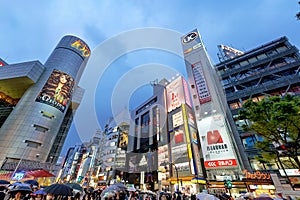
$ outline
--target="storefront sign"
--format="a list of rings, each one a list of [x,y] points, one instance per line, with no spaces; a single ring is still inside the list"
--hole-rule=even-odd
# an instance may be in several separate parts
[[[245,173],[245,178],[248,179],[265,179],[263,180],[267,179],[271,180],[271,177],[269,173],[263,173],[259,171],[254,172],[256,173],[251,173],[246,170],[243,170],[244,175]]]
[[[282,170],[284,169],[279,169],[280,175],[282,176],[286,176],[285,174],[286,172],[287,176],[299,176],[300,176],[300,169],[288,169]]]
[[[235,159],[228,159],[226,160],[219,160],[209,161],[205,161],[205,167],[209,168],[218,167],[233,166],[237,166],[237,163]]]

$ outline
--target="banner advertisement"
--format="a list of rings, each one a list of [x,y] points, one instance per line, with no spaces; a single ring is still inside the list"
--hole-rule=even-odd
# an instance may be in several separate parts
[[[216,114],[216,115],[204,118],[200,121],[198,121],[198,127],[204,158],[205,168],[227,167],[232,166],[237,166],[237,163],[233,148],[230,142],[230,139],[226,128],[225,123],[224,117],[220,114]]]
[[[72,77],[65,73],[61,71],[57,70],[53,70],[53,71],[48,79],[46,83],[37,97],[35,101],[43,103],[51,106],[56,108],[62,112],[64,112],[67,106],[71,99],[72,91],[73,93],[74,80]]]
[[[207,82],[205,78],[204,72],[203,71],[203,67],[200,61],[191,65],[194,78],[196,85],[198,95],[200,103],[201,104],[203,104],[211,101],[211,97],[208,86],[207,87]]]
[[[185,93],[183,87],[182,81],[182,77],[180,75],[178,78],[173,81],[166,87],[167,93],[167,106],[168,112],[170,112],[181,106],[181,104],[185,103]]]

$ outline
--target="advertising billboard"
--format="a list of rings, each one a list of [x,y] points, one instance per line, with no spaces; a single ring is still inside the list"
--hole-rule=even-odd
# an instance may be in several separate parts
[[[184,89],[184,82],[183,83],[184,79],[180,76],[178,78],[173,81],[166,87],[167,93],[167,106],[168,112],[172,111],[181,106],[181,104],[186,103],[190,105],[191,104],[189,96],[188,90]],[[185,87],[187,87],[187,84],[185,84],[186,85]]]
[[[222,167],[237,166],[237,162],[229,136],[226,127],[224,118],[221,114],[217,114],[212,116],[204,118],[198,122],[199,136],[200,134],[202,148],[204,159],[205,167],[208,168]]]
[[[38,95],[35,101],[43,103],[51,106],[56,108],[62,112],[64,112],[71,99],[72,91],[73,93],[74,80],[71,76],[61,71],[57,70],[53,70],[53,71],[48,79],[46,83]]]
[[[203,71],[203,67],[200,61],[191,65],[194,78],[196,85],[196,87],[200,104],[203,104],[211,101],[211,97],[208,86],[207,87],[207,82]]]

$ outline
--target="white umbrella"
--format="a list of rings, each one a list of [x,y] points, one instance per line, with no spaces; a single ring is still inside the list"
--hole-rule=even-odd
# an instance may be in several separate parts
[[[129,187],[128,189],[127,187],[127,191],[128,191],[131,192],[129,191],[135,192],[137,190],[133,187]]]
[[[211,195],[203,192],[198,194],[197,193],[196,198],[199,200],[220,200],[218,198],[213,195]]]

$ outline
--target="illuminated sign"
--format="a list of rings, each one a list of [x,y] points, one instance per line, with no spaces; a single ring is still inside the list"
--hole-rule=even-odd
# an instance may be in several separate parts
[[[12,178],[14,180],[18,180],[18,181],[22,179],[24,179],[22,178],[26,175],[25,174],[24,172],[18,172],[14,174]]]
[[[191,66],[194,78],[196,85],[198,96],[201,105],[202,104],[203,104],[211,101],[211,97],[207,84],[203,70],[203,66],[202,66],[201,62],[197,62]]]
[[[2,67],[6,65],[4,63],[0,61],[0,67]]]
[[[224,117],[220,114],[218,114],[213,116],[204,118],[197,122],[198,129],[201,140],[201,145],[204,156],[205,167],[210,168],[222,167],[231,166],[237,166],[237,163],[233,149],[225,124]]]
[[[181,104],[186,103],[189,105],[191,105],[191,100],[190,102],[189,94],[187,88],[187,84],[186,84],[184,79],[180,76],[178,78],[173,81],[166,87],[167,93],[167,106],[168,112],[172,111],[181,106]]]
[[[196,32],[191,32],[189,33],[183,37],[182,42],[184,44],[190,43],[191,42],[197,38],[198,37],[198,33]]]
[[[72,77],[65,73],[61,71],[57,70],[53,70],[53,71],[39,94],[36,99],[36,102],[40,102],[51,106],[56,108],[62,112],[64,112],[67,106],[71,99],[72,91],[73,93],[74,80]]]
[[[263,180],[267,179],[271,180],[271,177],[269,173],[263,173],[259,171],[254,172],[256,173],[251,173],[246,170],[243,170],[243,174],[245,174],[245,178],[248,179],[265,179]]]
[[[86,45],[80,40],[78,40],[76,41],[70,45],[81,52],[82,56],[87,57],[91,56],[90,55],[90,50],[87,45]]]
[[[233,58],[240,55],[244,54],[244,52],[238,50],[228,46],[222,45],[220,45],[220,47],[223,51],[224,55],[229,59]]]
[[[280,175],[282,176],[286,176],[285,174],[286,172],[287,176],[299,176],[300,176],[300,169],[288,169],[282,170],[284,169],[279,169]]]
[[[180,111],[172,115],[173,127],[174,128],[179,126],[183,124],[183,119],[182,112]]]

